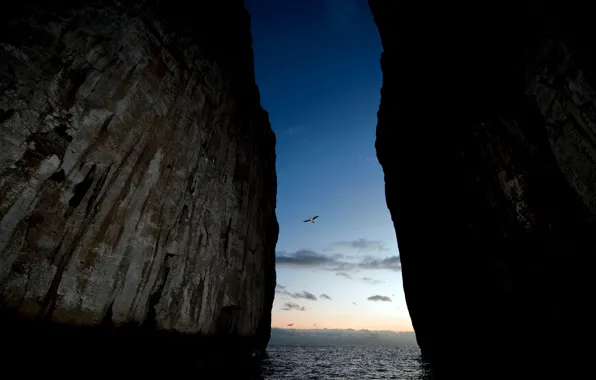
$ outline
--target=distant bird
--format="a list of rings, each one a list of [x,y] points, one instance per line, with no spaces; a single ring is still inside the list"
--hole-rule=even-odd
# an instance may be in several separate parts
[[[306,220],[304,220],[304,222],[308,222],[315,223],[315,219],[318,218],[318,214],[317,216],[311,217]]]
[[[293,326],[294,323],[292,323],[290,324],[286,325],[289,327]]]

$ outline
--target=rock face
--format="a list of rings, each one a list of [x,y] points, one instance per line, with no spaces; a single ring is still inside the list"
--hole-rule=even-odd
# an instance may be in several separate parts
[[[588,300],[594,297],[594,280],[596,189],[596,107],[594,45],[589,10],[568,4],[555,6],[544,1],[502,2],[492,8],[481,2],[476,5],[434,4],[429,11],[426,4],[368,0],[384,46],[381,62],[384,77],[378,120],[376,149],[385,174],[386,199],[396,230],[403,267],[404,290],[419,345],[438,372],[462,378],[466,370],[480,365],[491,370],[474,378],[487,378],[496,373],[519,374],[519,367],[550,370],[555,363],[575,370],[587,335],[593,333],[594,309]]]
[[[274,252],[278,231],[276,216],[275,138],[260,100],[254,77],[249,17],[241,2],[193,5],[192,13],[177,1],[142,1],[133,6],[125,2],[88,0],[58,6],[21,0],[19,8],[2,14],[0,40],[0,307],[4,316],[81,326],[130,325],[204,336],[236,336],[248,339],[256,350],[268,343],[275,283]]]

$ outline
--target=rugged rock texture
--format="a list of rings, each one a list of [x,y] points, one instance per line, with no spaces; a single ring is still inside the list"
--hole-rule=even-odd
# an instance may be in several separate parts
[[[211,336],[242,336],[252,349],[263,349],[269,340],[271,307],[275,288],[274,248],[277,241],[275,151],[275,139],[255,86],[249,19],[241,1],[195,5],[172,1],[124,2],[90,0],[52,4],[21,1],[0,17],[0,305],[3,316],[81,326],[142,326],[148,329]]]
[[[384,48],[381,61],[384,76],[376,143],[377,153],[385,174],[387,203],[394,222],[402,260],[405,294],[419,345],[440,375],[460,379],[467,371],[480,365],[485,369],[473,378],[515,378],[523,369],[553,371],[557,365],[573,371],[585,365],[576,355],[581,354],[594,331],[594,280],[596,189],[596,105],[593,24],[590,9],[565,3],[553,4],[541,1],[485,3],[458,5],[451,2],[441,5],[369,0]]]

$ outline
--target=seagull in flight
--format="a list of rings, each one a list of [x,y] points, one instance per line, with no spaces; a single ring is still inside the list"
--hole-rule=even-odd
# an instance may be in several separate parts
[[[315,219],[318,218],[318,214],[317,216],[311,217],[306,220],[304,220],[304,222],[308,222],[315,223]]]
[[[290,324],[286,325],[289,327],[293,326],[294,323],[292,323]]]

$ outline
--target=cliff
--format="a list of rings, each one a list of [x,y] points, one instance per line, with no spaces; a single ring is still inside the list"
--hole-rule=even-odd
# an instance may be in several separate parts
[[[378,119],[376,150],[385,175],[386,199],[394,223],[403,267],[403,287],[419,345],[436,370],[448,378],[459,378],[481,366],[487,371],[473,378],[519,376],[521,371],[577,370],[586,364],[579,359],[593,331],[594,309],[591,304],[594,286],[596,186],[596,110],[594,40],[590,30],[591,14],[587,8],[542,1],[489,4],[424,4],[368,0],[385,49],[381,58],[383,81]]]
[[[275,285],[274,250],[278,233],[276,215],[275,138],[260,100],[254,77],[249,18],[242,1],[194,5],[192,13],[179,1],[118,2],[89,0],[54,4],[23,0],[0,15],[0,310],[5,320],[4,327],[13,330],[15,321],[29,321],[34,326],[101,327],[110,331],[127,325],[131,331],[175,332],[185,336],[237,338],[246,342],[248,350],[262,351],[269,340],[271,311]]]

